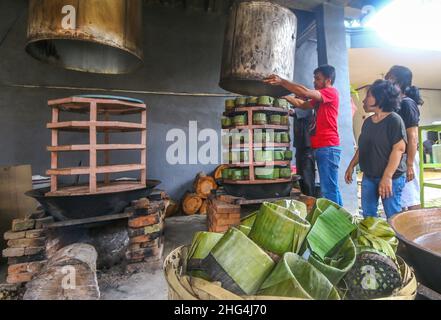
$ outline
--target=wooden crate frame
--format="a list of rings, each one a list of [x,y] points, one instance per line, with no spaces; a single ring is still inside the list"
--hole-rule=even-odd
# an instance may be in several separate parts
[[[47,170],[47,174],[51,176],[51,188],[47,195],[77,195],[113,192],[145,188],[147,175],[147,138],[146,134],[147,126],[147,108],[145,104],[136,103],[113,99],[101,99],[78,97],[71,97],[47,101],[52,110],[52,122],[47,124],[47,128],[51,130],[51,146],[46,148],[51,154],[51,169]],[[58,158],[59,152],[70,152],[73,151],[82,151],[89,152],[89,167],[60,168]],[[110,150],[139,150],[141,154],[140,164],[130,164],[110,165]],[[89,145],[59,145],[59,131],[89,132]],[[114,132],[141,132],[141,144],[110,144],[110,134]],[[89,175],[89,186],[58,188],[58,176],[72,176],[75,175]],[[112,185],[110,181],[110,173],[140,171],[140,182],[119,182]],[[89,121],[59,121],[60,112],[65,112],[89,114]],[[141,123],[114,121],[109,121],[109,115],[127,115],[130,114],[141,114]],[[97,166],[97,151],[104,151],[104,166]],[[104,132],[104,144],[97,144],[97,132]],[[97,181],[97,174],[105,174],[104,183],[100,184]],[[104,121],[98,121],[98,115],[104,115]]]
[[[249,180],[222,180],[228,184],[240,184],[244,185],[255,184],[268,184],[290,182],[291,178],[285,179],[274,179],[270,180],[256,179],[254,171],[255,167],[283,165],[289,166],[291,162],[290,160],[266,162],[254,162],[254,149],[263,147],[267,148],[284,147],[290,148],[290,143],[254,143],[254,130],[259,129],[271,129],[277,131],[286,131],[289,135],[290,125],[273,125],[269,124],[263,125],[255,125],[253,122],[253,116],[254,112],[269,112],[284,115],[289,115],[289,110],[270,106],[255,106],[253,107],[240,107],[228,112],[223,113],[226,116],[233,116],[237,114],[241,114],[246,113],[247,117],[247,125],[237,126],[223,127],[223,129],[229,129],[248,130],[248,142],[243,144],[231,145],[228,150],[235,148],[244,148],[248,149],[248,159],[252,160],[247,163],[231,164],[227,164],[229,168],[233,168],[242,167],[249,168]]]

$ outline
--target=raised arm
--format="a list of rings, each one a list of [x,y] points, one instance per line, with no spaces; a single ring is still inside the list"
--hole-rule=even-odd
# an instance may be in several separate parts
[[[323,101],[322,97],[319,91],[306,88],[305,86],[291,82],[285,79],[284,79],[277,75],[271,75],[262,81],[268,84],[281,86],[293,93],[297,96],[303,98],[312,99],[319,102]]]
[[[311,102],[312,101],[306,101],[296,98],[293,96],[284,96],[286,97],[282,97],[292,104],[295,108],[305,109],[313,109],[314,107]]]
[[[381,180],[379,186],[379,195],[383,198],[387,198],[393,195],[392,190],[392,180],[393,176],[397,169],[401,161],[401,159],[406,150],[406,143],[402,138],[399,142],[394,145],[391,153],[389,159],[388,164],[384,172]]]

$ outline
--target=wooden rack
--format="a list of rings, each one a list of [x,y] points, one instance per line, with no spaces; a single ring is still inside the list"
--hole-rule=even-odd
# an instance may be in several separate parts
[[[47,174],[51,176],[51,190],[46,194],[51,196],[82,195],[132,190],[146,187],[146,135],[147,113],[145,104],[129,102],[115,99],[100,99],[80,97],[71,97],[63,99],[51,100],[47,103],[52,110],[52,122],[47,124],[47,128],[51,130],[51,146],[46,148],[51,154],[51,169],[47,170]],[[76,167],[60,168],[58,156],[60,152],[72,152],[79,151],[89,152],[89,167]],[[111,150],[139,150],[141,154],[140,163],[132,164],[123,164],[111,165],[110,160],[110,154]],[[89,133],[89,144],[59,145],[59,134],[62,131]],[[140,144],[110,144],[110,133],[117,132],[141,132]],[[58,188],[58,176],[73,176],[76,175],[89,175],[89,185]],[[110,182],[110,174],[131,171],[140,171],[140,181],[116,182]],[[89,114],[89,121],[59,121],[61,112]],[[118,115],[128,115],[131,114],[141,114],[141,123],[115,121],[109,121],[109,116]],[[104,152],[104,165],[97,165],[97,154],[100,151]],[[104,133],[104,144],[97,144],[97,135],[100,132]],[[104,182],[97,182],[97,174],[104,174]],[[104,120],[98,120],[98,116],[102,116]]]
[[[266,130],[271,129],[275,131],[289,131],[289,125],[273,125],[269,124],[263,125],[257,125],[253,124],[253,112],[264,112],[268,114],[274,114],[289,115],[289,110],[281,108],[266,106],[256,106],[252,107],[239,107],[229,112],[224,112],[223,116],[232,116],[246,113],[248,124],[243,126],[236,126],[222,127],[222,129],[229,129],[248,130],[248,143],[233,144],[229,145],[229,150],[234,149],[244,149],[248,150],[248,157],[251,161],[244,163],[227,164],[229,168],[249,168],[249,180],[224,180],[223,183],[234,184],[240,184],[244,185],[255,184],[268,184],[290,182],[292,178],[284,179],[274,179],[270,180],[262,179],[256,179],[254,171],[255,167],[276,166],[289,166],[291,162],[290,160],[281,161],[259,162],[254,162],[254,149],[267,148],[289,148],[291,143],[254,143],[254,131],[259,129]]]

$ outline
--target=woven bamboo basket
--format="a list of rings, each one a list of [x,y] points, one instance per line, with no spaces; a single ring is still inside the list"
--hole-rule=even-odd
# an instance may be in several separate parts
[[[304,300],[302,299],[271,296],[239,296],[222,288],[220,283],[211,282],[198,278],[185,275],[186,265],[186,258],[188,250],[188,246],[182,246],[177,248],[166,257],[163,268],[168,286],[168,296],[169,300]],[[398,258],[404,286],[393,296],[383,298],[377,300],[415,300],[417,292],[417,281],[413,270],[400,258]]]

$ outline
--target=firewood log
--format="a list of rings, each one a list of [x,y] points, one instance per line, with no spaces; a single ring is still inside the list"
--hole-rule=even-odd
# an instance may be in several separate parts
[[[196,194],[203,199],[209,198],[208,197],[213,189],[217,189],[217,185],[213,177],[209,176],[208,177],[205,173],[201,172],[195,178],[193,186]]]
[[[169,202],[169,204],[166,210],[165,217],[167,218],[173,216],[177,214],[179,210],[179,203],[175,202],[174,200],[170,199]]]
[[[199,210],[199,214],[202,215],[206,215],[207,213],[207,208],[208,200],[206,199],[204,200],[203,201],[203,202]]]
[[[27,284],[23,300],[99,300],[100,294],[97,280],[96,269],[97,253],[94,247],[90,245],[81,243],[76,243],[58,250],[49,260],[46,265],[40,273],[32,281]]]
[[[215,170],[213,174],[214,179],[217,180],[222,178],[222,172],[225,168],[229,168],[228,167],[227,165],[222,165],[218,166]]]
[[[182,209],[185,215],[193,215],[197,213],[201,207],[202,205],[203,199],[198,195],[194,193],[187,193],[184,197],[182,201]]]

